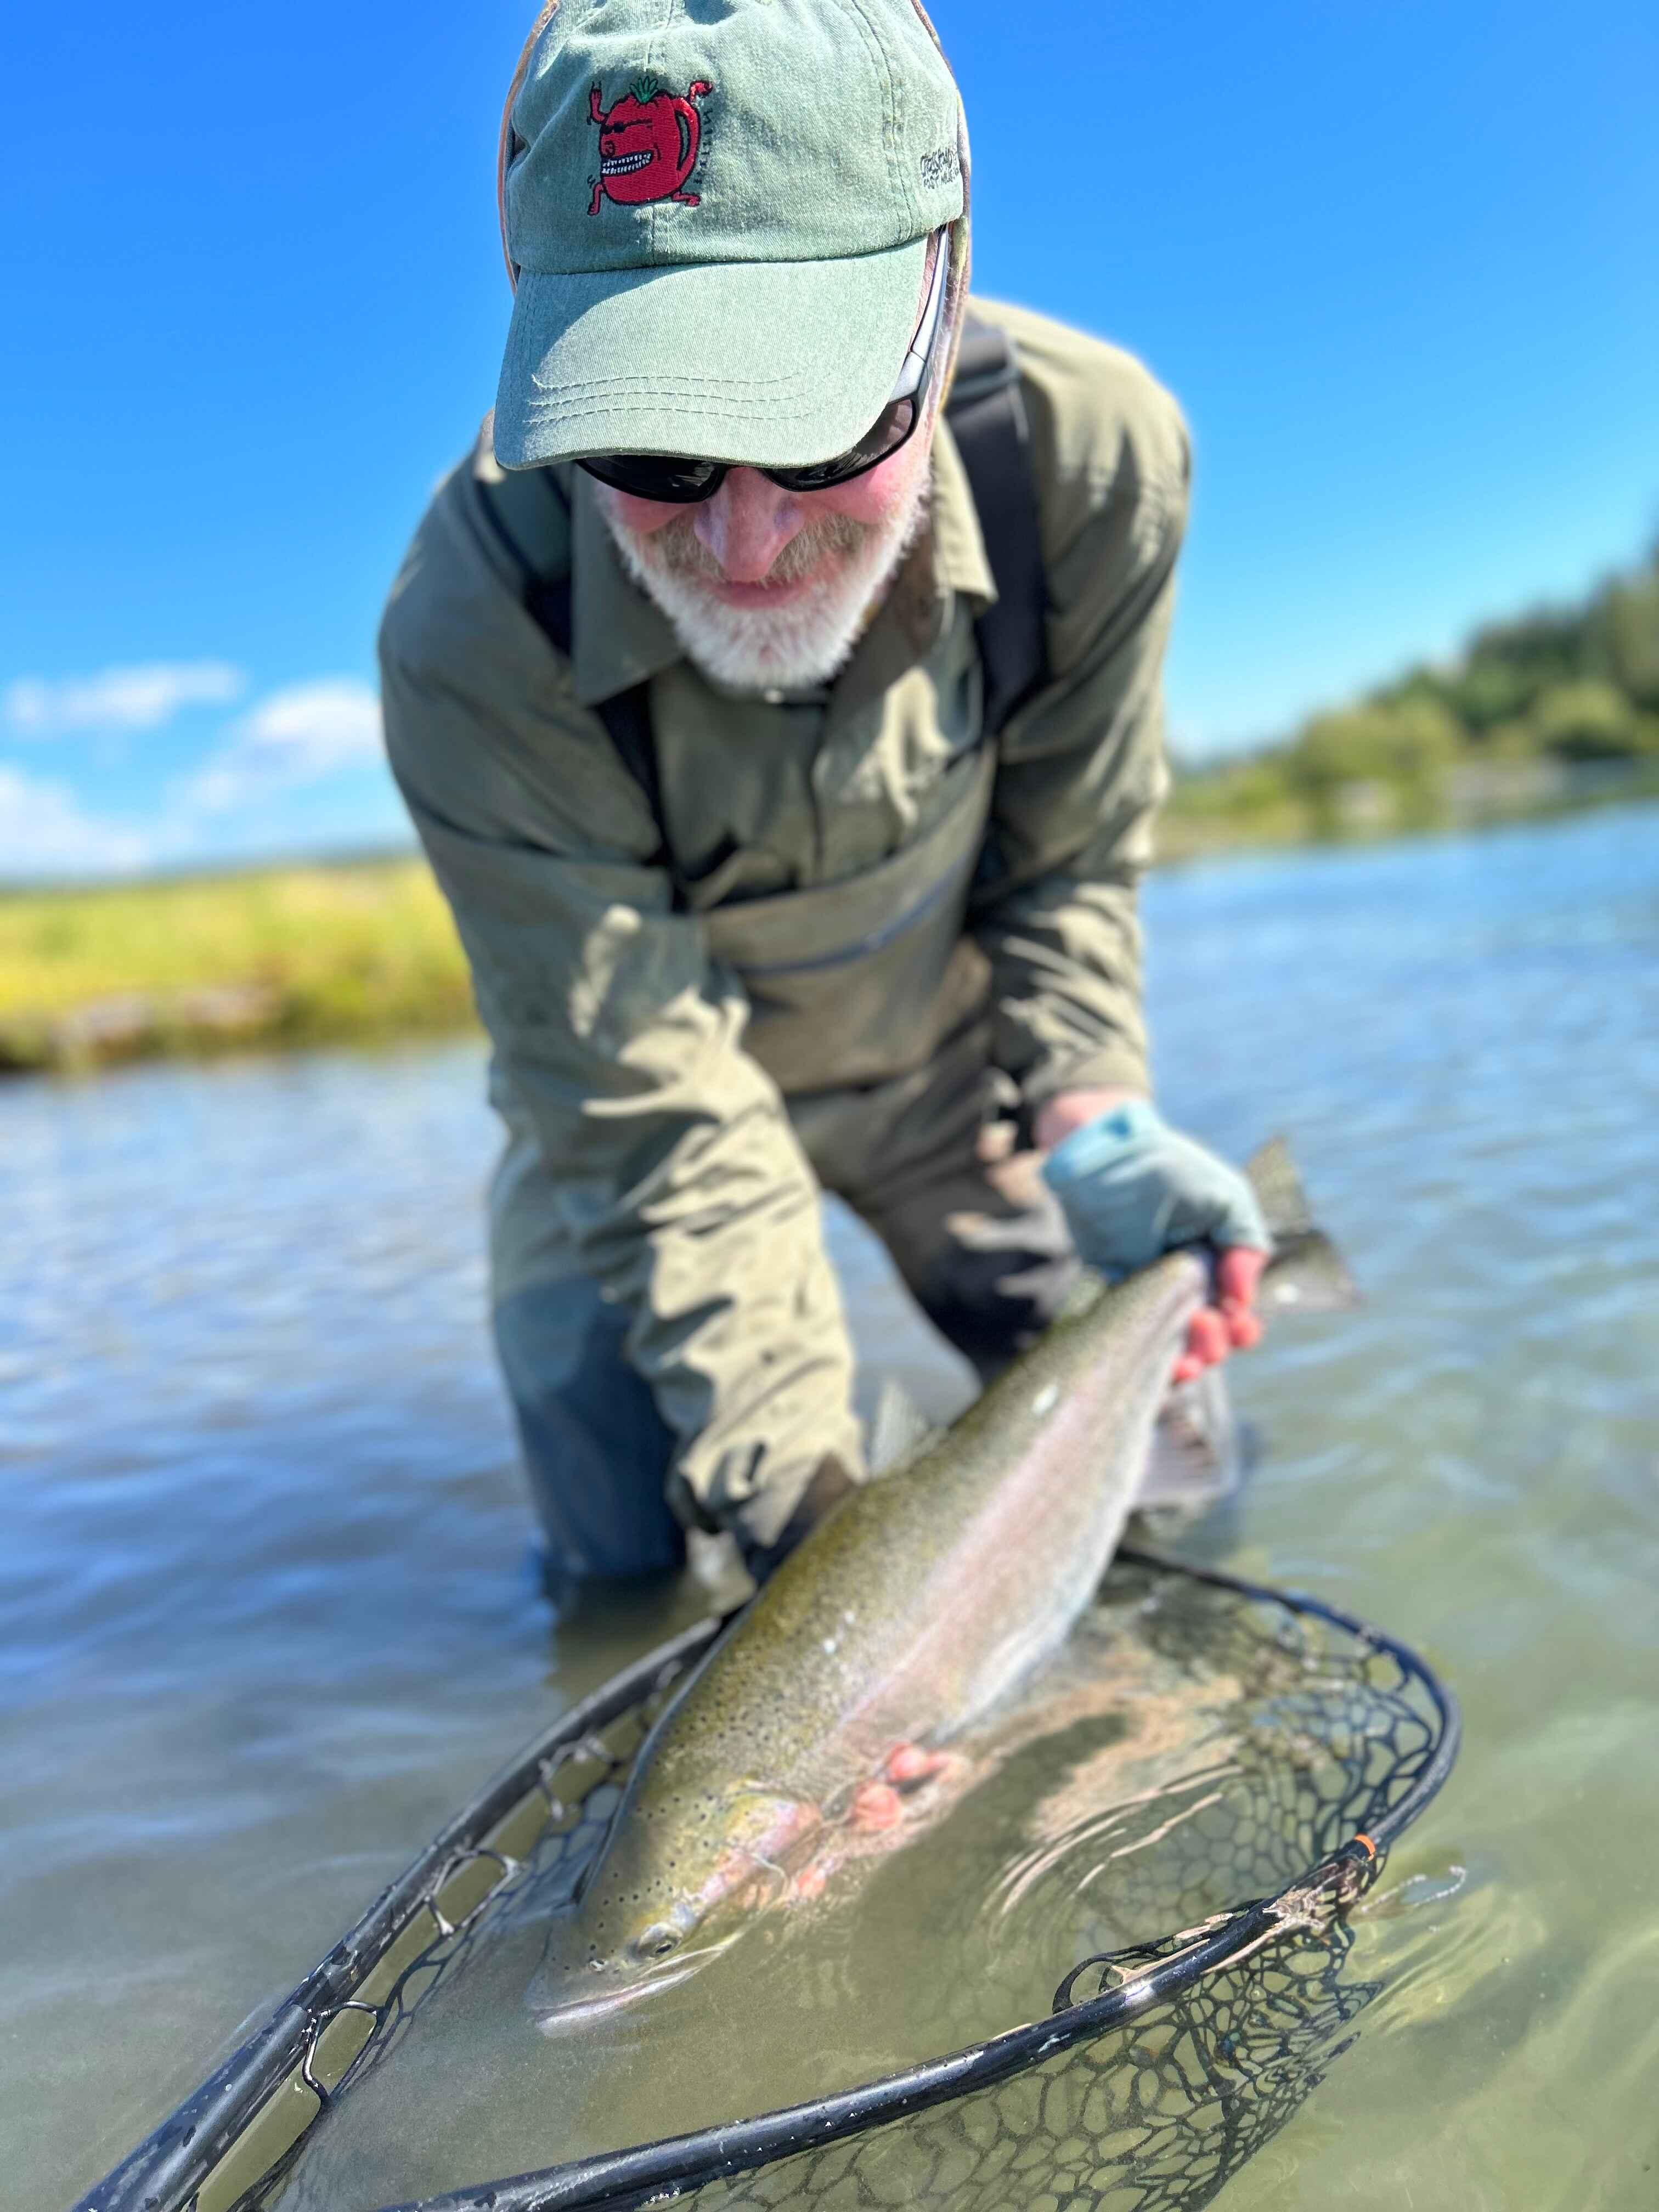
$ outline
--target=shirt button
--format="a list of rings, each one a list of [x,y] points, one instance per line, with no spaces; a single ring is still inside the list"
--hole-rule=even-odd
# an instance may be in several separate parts
[[[765,703],[775,706],[783,703],[786,695],[782,690],[775,688],[768,688],[761,694]]]

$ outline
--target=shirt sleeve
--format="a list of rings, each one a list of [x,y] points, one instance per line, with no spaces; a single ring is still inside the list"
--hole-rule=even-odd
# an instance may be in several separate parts
[[[645,863],[657,840],[647,807],[593,714],[575,701],[566,666],[489,564],[466,524],[474,491],[452,480],[428,514],[392,592],[380,636],[385,720],[392,768],[460,933],[494,1056],[495,1082],[560,1186],[561,1223],[577,1264],[633,1316],[626,1347],[678,1442],[670,1493],[682,1516],[719,1526],[741,1520],[760,1542],[770,1541],[827,1452],[856,1471],[861,1449],[850,1408],[852,1358],[836,1280],[823,1248],[817,1185],[772,1081],[742,1048],[749,1006],[738,976],[709,957],[698,921],[673,908],[665,873]]]
[[[1161,680],[1188,502],[1190,450],[1175,403],[1139,368],[1102,347],[1114,370],[1107,398],[1040,413],[1034,425],[1048,585],[1050,682],[1010,723],[1002,736],[986,862],[972,910],[974,931],[994,966],[994,1054],[1033,1108],[1065,1089],[1096,1085],[1149,1089],[1136,905],[1139,880],[1151,858],[1153,820],[1167,789]]]

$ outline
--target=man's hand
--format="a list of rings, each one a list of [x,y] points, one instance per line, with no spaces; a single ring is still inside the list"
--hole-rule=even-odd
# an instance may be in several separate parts
[[[1127,1091],[1096,1090],[1061,1093],[1039,1110],[1035,1132],[1039,1147],[1049,1152],[1042,1176],[1061,1204],[1081,1259],[1113,1277],[1132,1273],[1176,1246],[1204,1241],[1215,1249],[1215,1302],[1194,1315],[1172,1379],[1187,1382],[1235,1349],[1257,1343],[1262,1328],[1253,1303],[1272,1240],[1253,1191],[1243,1175],[1194,1140],[1167,1127],[1148,1101]]]

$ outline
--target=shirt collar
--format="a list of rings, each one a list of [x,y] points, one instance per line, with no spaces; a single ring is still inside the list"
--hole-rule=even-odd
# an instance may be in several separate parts
[[[644,682],[685,657],[668,619],[626,572],[597,501],[593,482],[582,470],[571,468],[565,486],[572,518],[572,662],[574,687],[579,702],[589,706]],[[962,592],[989,604],[997,595],[965,468],[947,423],[941,416],[936,426],[931,463],[933,477],[930,532],[933,579],[935,593]]]
[[[642,683],[684,657],[667,617],[627,574],[597,501],[593,480],[580,469],[571,468],[567,489],[572,519],[572,670],[574,691],[580,703],[589,706]]]

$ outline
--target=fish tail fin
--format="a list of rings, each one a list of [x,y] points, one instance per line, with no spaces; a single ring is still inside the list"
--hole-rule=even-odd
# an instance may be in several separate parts
[[[1243,1171],[1255,1194],[1270,1231],[1276,1239],[1313,1232],[1316,1225],[1286,1138],[1277,1134],[1261,1144],[1246,1160]]]
[[[1316,1224],[1286,1140],[1275,1136],[1256,1150],[1246,1163],[1245,1172],[1257,1196],[1273,1240],[1273,1255],[1264,1273],[1260,1298],[1264,1308],[1321,1312],[1347,1310],[1360,1303],[1360,1293],[1336,1245]]]

